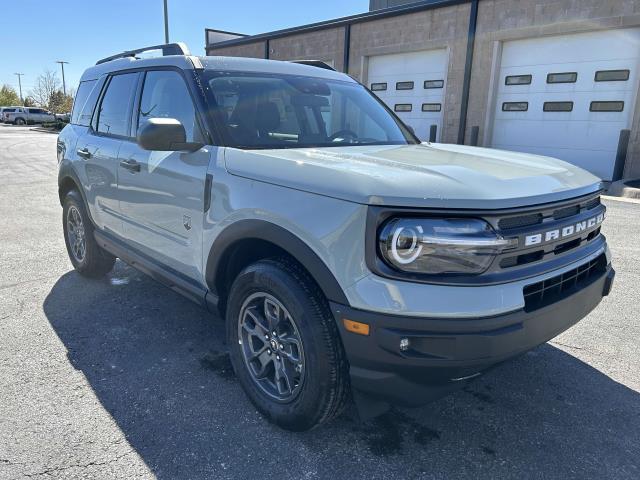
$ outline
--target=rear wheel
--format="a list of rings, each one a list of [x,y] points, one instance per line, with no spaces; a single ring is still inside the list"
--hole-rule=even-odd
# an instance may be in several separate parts
[[[26,124],[25,120],[21,118],[18,118],[15,120],[15,124],[18,125],[24,125]]]
[[[243,270],[234,281],[227,306],[227,331],[231,360],[238,379],[252,402],[261,413],[283,428],[298,431],[310,429],[332,418],[342,412],[349,396],[348,369],[338,332],[322,293],[304,270],[297,264],[286,259],[261,260]]]
[[[104,276],[114,267],[115,257],[100,247],[96,241],[93,234],[94,229],[85,207],[83,199],[76,190],[72,190],[66,196],[63,203],[63,228],[65,241],[69,257],[75,269],[81,274],[88,277],[96,278]]]

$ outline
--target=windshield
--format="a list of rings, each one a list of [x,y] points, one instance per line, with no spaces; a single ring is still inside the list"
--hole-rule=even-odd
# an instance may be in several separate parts
[[[245,73],[238,72],[222,73],[213,72],[205,78],[217,123],[221,124],[226,145],[244,149],[269,149],[342,146],[349,145],[396,145],[418,143],[404,125],[382,105],[380,101],[363,87],[356,83],[301,76]]]

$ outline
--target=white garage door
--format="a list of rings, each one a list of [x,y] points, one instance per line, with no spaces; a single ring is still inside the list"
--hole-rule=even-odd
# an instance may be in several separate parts
[[[412,127],[419,138],[423,140],[428,140],[431,125],[437,125],[437,139],[439,139],[442,128],[442,123],[444,103],[444,92],[446,83],[447,53],[445,49],[376,56],[370,57],[368,63],[368,87],[393,110],[408,125]]]
[[[640,56],[640,29],[622,29],[506,42],[503,47],[492,137],[492,145],[497,148],[554,156],[585,168],[602,178],[608,180],[612,177],[620,129],[630,128],[635,105],[635,97],[638,87],[638,67]]]

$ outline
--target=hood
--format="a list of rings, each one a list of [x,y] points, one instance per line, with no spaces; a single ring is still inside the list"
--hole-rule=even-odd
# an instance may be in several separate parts
[[[373,205],[412,207],[489,209],[519,207],[566,199],[597,191],[600,187],[600,179],[580,168],[562,161],[537,155],[448,144],[422,144],[395,146],[362,146],[296,149],[256,150],[226,149],[225,160],[228,171],[235,175],[359,203]]]

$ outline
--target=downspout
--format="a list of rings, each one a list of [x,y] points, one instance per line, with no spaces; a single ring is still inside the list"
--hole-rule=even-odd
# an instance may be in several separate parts
[[[471,0],[471,6],[466,55],[461,105],[460,119],[457,143],[464,144],[466,129],[470,87],[472,68],[475,39],[477,23],[478,9],[479,0]]]
[[[344,35],[343,56],[343,72],[348,74],[349,63],[350,49],[350,38],[351,24],[347,24],[345,27]]]

